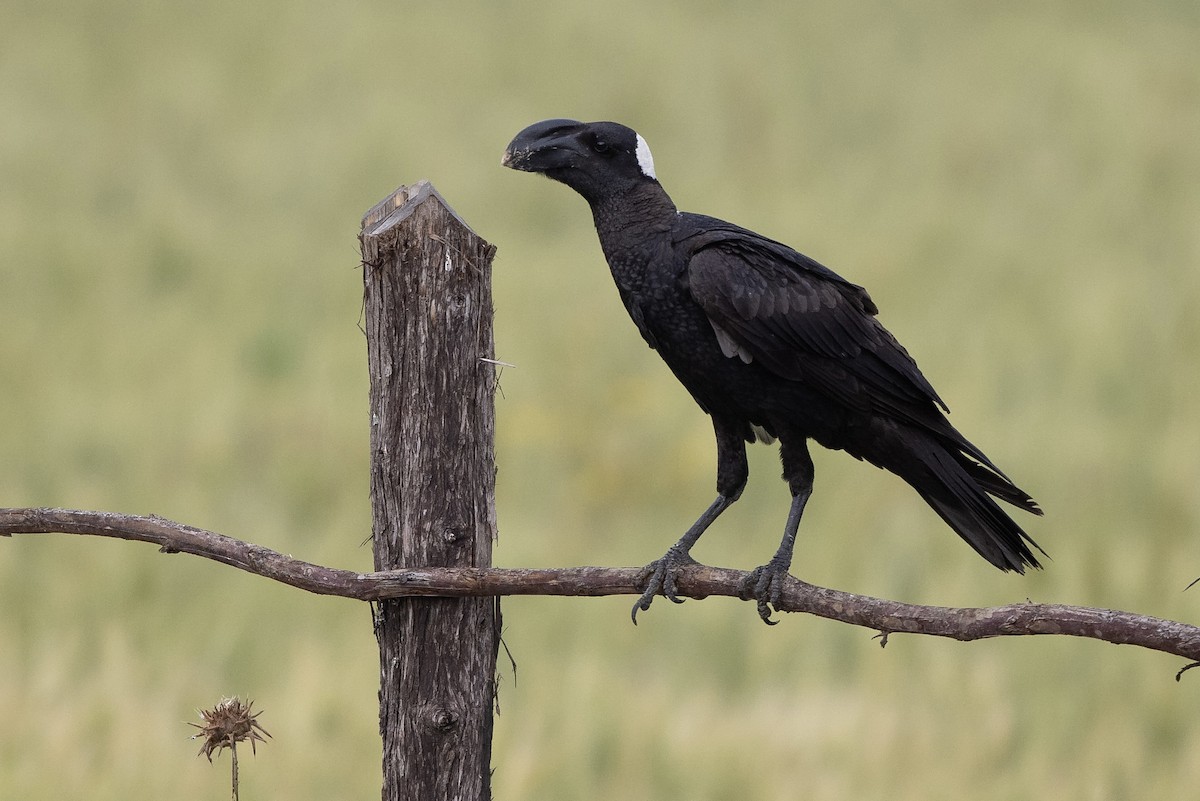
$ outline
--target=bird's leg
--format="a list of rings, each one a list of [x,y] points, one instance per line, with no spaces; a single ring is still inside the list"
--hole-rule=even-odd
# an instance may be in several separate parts
[[[719,495],[701,516],[677,542],[667,550],[663,557],[647,565],[642,571],[641,580],[644,584],[644,591],[633,607],[631,615],[635,625],[638,612],[649,608],[655,595],[661,594],[674,603],[682,603],[683,599],[677,597],[676,574],[681,567],[695,562],[688,552],[707,528],[737,498]]]
[[[793,557],[793,552],[799,523],[810,493],[806,493],[793,496],[784,535],[777,551],[767,564],[755,568],[743,582],[740,594],[744,600],[756,599],[758,612],[763,621],[769,625],[773,625],[777,622],[771,619],[772,610],[769,604],[778,605]]]
[[[782,594],[792,560],[797,533],[804,509],[812,492],[814,469],[806,442],[802,441],[799,448],[789,445],[785,439],[781,444],[781,455],[784,466],[784,475],[792,492],[792,500],[782,540],[775,554],[768,563],[753,570],[742,584],[740,594],[743,599],[757,601],[757,609],[761,619],[769,625],[774,625],[776,621],[771,620],[772,605],[777,607]]]
[[[649,609],[655,595],[661,594],[675,603],[682,603],[682,599],[678,598],[676,578],[679,568],[696,562],[690,555],[690,550],[709,526],[731,505],[740,497],[748,476],[748,468],[744,440],[736,427],[723,425],[714,418],[718,450],[718,497],[675,544],[659,559],[647,565],[641,575],[644,591],[635,603],[631,612],[632,621],[636,624],[638,612]]]

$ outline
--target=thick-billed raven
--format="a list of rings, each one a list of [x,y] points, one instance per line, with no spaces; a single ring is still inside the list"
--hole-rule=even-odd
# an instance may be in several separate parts
[[[892,472],[908,482],[952,529],[989,562],[1007,572],[1040,566],[1030,547],[1041,550],[990,496],[1040,516],[1040,507],[946,420],[947,407],[904,348],[876,319],[877,309],[866,291],[792,248],[720,219],[678,211],[656,177],[651,153],[643,137],[621,124],[554,119],[534,124],[517,134],[503,155],[503,166],[541,174],[572,187],[589,202],[600,242],[623,303],[640,332],[712,420],[717,442],[717,498],[675,545],[644,570],[645,587],[632,612],[648,609],[656,593],[678,602],[676,572],[693,561],[688,552],[711,523],[740,496],[748,477],[746,442],[779,440],[783,473],[793,497],[782,541],[771,561],[753,571],[743,587],[743,597],[757,599],[759,615],[769,624],[791,563],[798,525],[812,489],[814,470],[807,443],[811,439]]]

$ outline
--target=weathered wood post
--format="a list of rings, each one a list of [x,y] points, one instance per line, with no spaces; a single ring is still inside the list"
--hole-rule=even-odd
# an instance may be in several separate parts
[[[364,215],[361,237],[370,382],[371,482],[375,570],[426,566],[489,567],[496,529],[494,499],[494,368],[490,276],[494,247],[475,235],[427,181],[399,189]],[[381,660],[380,722],[383,745],[384,801],[482,801],[489,798],[492,724],[500,618],[497,598],[408,598],[380,602],[374,619]]]

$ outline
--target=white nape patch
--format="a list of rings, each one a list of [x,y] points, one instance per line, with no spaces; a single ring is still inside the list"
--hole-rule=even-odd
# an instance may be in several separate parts
[[[640,134],[636,134],[636,158],[643,174],[650,178],[657,180],[652,154],[646,141]]]

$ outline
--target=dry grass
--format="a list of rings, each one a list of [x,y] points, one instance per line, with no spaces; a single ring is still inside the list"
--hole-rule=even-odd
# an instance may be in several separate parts
[[[959,6],[615,3],[600,6],[192,4],[9,4],[0,45],[0,503],[155,512],[340,567],[368,566],[366,379],[355,240],[358,216],[398,184],[428,176],[480,234],[496,244],[497,357],[509,363],[499,407],[501,565],[639,564],[657,556],[712,498],[709,426],[623,318],[582,203],[563,188],[499,169],[499,155],[514,131],[541,117],[615,118],[637,126],[653,146],[659,173],[681,207],[722,215],[794,244],[871,289],[884,315],[955,410],[954,420],[1047,508],[1030,530],[1054,557],[1044,574],[1020,579],[991,572],[896,480],[837,454],[822,454],[796,570],[811,581],[908,600],[977,605],[1025,598],[1116,607],[1195,620],[1200,504],[1200,322],[1200,17],[1191,3]],[[626,600],[515,599],[505,605],[506,639],[520,665],[519,683],[504,674],[495,755],[497,798],[1117,799],[1186,797],[1197,785],[1196,679],[1171,682],[1177,661],[1081,642],[951,644],[895,637],[883,652],[860,631],[795,617],[768,631],[745,605],[718,600],[655,608],[632,629]],[[270,711],[271,746],[243,764],[243,798],[373,798],[378,787],[374,652],[367,610],[351,602],[312,598],[231,571],[125,544],[19,539],[0,543],[0,796],[24,799],[218,797],[226,777],[195,758],[186,720],[213,697],[243,693]],[[758,448],[746,497],[697,548],[702,560],[749,568],[771,554],[787,507],[774,454]]]

